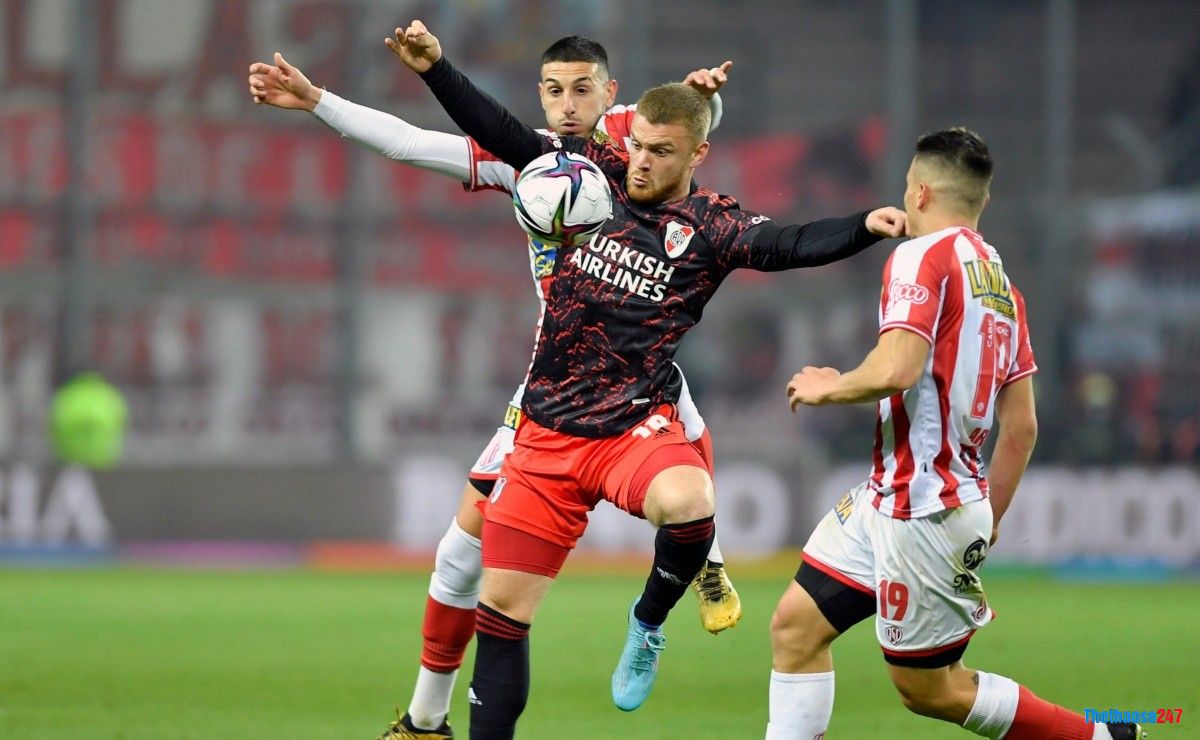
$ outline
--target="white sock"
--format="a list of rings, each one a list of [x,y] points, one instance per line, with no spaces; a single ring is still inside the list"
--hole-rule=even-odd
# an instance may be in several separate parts
[[[771,671],[769,701],[769,722],[766,733],[766,740],[817,740],[827,730],[832,714],[834,699],[834,672],[799,674],[788,674]]]
[[[442,604],[463,609],[475,609],[478,599],[482,570],[481,541],[461,528],[453,519],[437,548],[435,567],[427,593]]]
[[[1112,740],[1112,737],[1107,728],[1107,723],[1096,723],[1094,726],[1092,740]]]
[[[1019,698],[1019,685],[1013,680],[1003,676],[977,671],[979,681],[976,699],[968,716],[963,723],[964,728],[978,735],[994,740],[1004,737],[1010,728],[1015,717]]]
[[[411,720],[416,727],[424,729],[437,729],[446,718],[449,712],[451,696],[458,673],[458,669],[448,673],[438,673],[421,666],[408,710]]]
[[[725,563],[720,549],[717,537],[715,535],[707,557],[709,561],[720,564]]]

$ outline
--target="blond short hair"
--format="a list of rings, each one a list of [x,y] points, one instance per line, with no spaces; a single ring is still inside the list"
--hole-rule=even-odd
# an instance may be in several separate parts
[[[648,122],[652,124],[680,123],[688,130],[697,145],[705,141],[711,124],[711,109],[707,100],[696,90],[682,83],[669,83],[646,90],[637,103],[637,112]]]

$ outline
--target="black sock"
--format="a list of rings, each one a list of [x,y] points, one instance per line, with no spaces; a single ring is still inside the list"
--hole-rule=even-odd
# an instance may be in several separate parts
[[[642,595],[634,610],[634,616],[646,625],[660,625],[664,623],[668,613],[682,596],[705,563],[714,538],[715,530],[713,516],[702,519],[679,524],[662,525],[656,536],[654,561]]]
[[[527,702],[530,684],[529,643],[528,636],[530,625],[516,621],[481,603],[476,610],[476,627],[477,649],[473,676],[470,688],[470,720],[469,737],[473,740],[509,740],[515,736],[515,725]]]

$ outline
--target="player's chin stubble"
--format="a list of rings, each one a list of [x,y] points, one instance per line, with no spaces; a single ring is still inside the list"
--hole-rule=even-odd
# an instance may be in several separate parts
[[[638,203],[650,203],[655,202],[659,193],[650,187],[639,187],[628,179],[625,182],[627,192],[631,200]]]

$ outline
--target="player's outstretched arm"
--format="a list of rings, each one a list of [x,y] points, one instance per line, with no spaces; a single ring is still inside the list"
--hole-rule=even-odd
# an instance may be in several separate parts
[[[1002,387],[996,396],[995,415],[999,430],[989,466],[988,478],[989,486],[988,497],[993,510],[993,524],[992,543],[996,539],[1000,522],[1014,497],[1016,489],[1025,471],[1035,445],[1038,431],[1032,377],[1025,376]]]
[[[687,75],[682,82],[694,88],[709,100],[711,113],[710,132],[717,129],[723,117],[723,103],[719,92],[728,80],[728,73],[733,64],[732,60],[727,60],[720,65],[716,67],[695,70]]]
[[[469,143],[465,137],[418,128],[397,117],[344,99],[312,84],[304,74],[276,51],[273,66],[261,62],[250,65],[250,90],[254,102],[287,109],[306,110],[340,134],[388,158],[451,177],[461,182],[471,182],[471,160]]]
[[[466,184],[472,181],[470,143],[466,137],[417,127],[393,115],[348,101],[326,90],[312,114],[342,135],[390,159],[451,177]]]
[[[535,130],[521,122],[506,109],[476,87],[443,56],[439,43],[418,20],[407,28],[396,30],[395,38],[387,41],[388,46],[405,65],[419,74],[457,125],[483,148],[519,170],[542,153],[544,139]]]
[[[908,389],[918,381],[927,361],[930,345],[926,338],[914,332],[899,328],[886,331],[880,335],[877,345],[856,369],[843,374],[833,368],[806,367],[794,376],[787,386],[787,394],[792,412],[799,405],[822,405],[832,403],[852,404],[877,401]]]
[[[801,225],[779,226],[767,221],[754,230],[747,261],[744,265],[761,271],[771,271],[825,265],[854,255],[883,238],[902,236],[905,230],[906,218],[904,212],[892,206],[841,218],[825,219]]]

